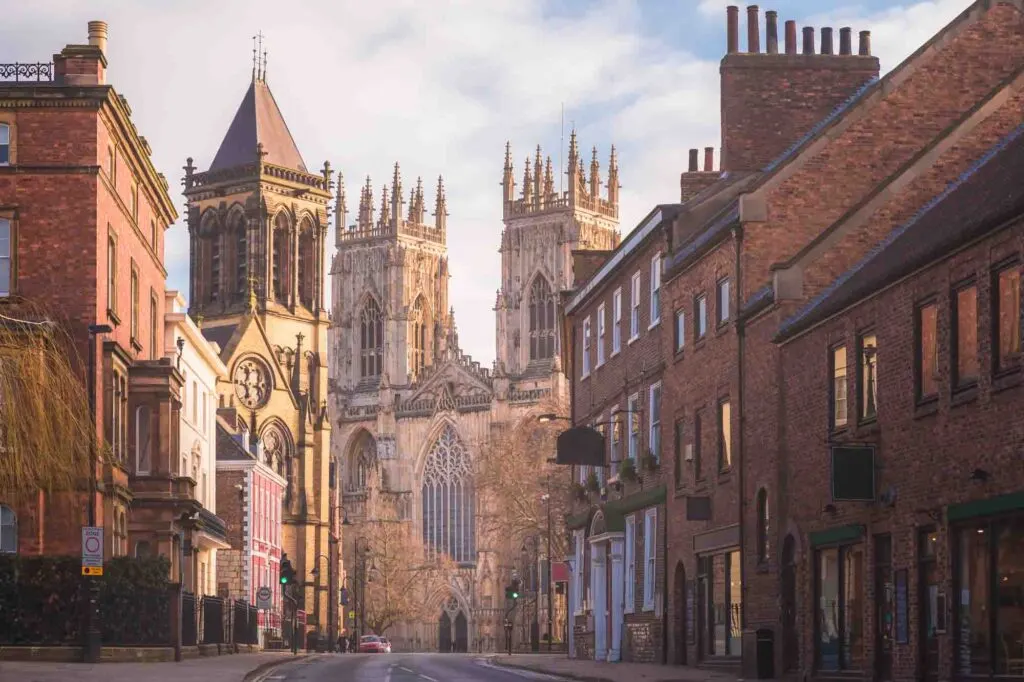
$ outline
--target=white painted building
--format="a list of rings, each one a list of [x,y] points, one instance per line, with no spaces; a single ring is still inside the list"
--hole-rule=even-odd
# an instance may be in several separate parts
[[[184,376],[184,384],[181,399],[179,447],[180,467],[194,482],[194,498],[201,507],[196,514],[191,543],[186,542],[185,578],[186,589],[198,595],[215,595],[217,591],[216,550],[229,548],[223,522],[216,514],[216,454],[217,382],[227,378],[227,368],[219,358],[220,348],[205,339],[196,324],[187,314],[187,306],[182,294],[170,290],[166,294],[165,339],[165,354]]]

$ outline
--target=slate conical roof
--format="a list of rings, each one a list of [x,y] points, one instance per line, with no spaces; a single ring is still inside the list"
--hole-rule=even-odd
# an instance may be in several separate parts
[[[213,171],[254,163],[257,159],[257,144],[262,143],[266,162],[287,168],[307,172],[306,167],[275,100],[265,81],[257,78],[252,81],[217,152],[209,170]]]

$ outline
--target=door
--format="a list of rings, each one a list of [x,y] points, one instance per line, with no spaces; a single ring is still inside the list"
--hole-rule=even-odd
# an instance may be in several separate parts
[[[713,624],[711,596],[709,581],[710,561],[704,557],[698,557],[697,599],[697,644],[698,660],[706,660],[710,654],[710,645],[713,641]]]
[[[449,614],[443,610],[439,620],[439,631],[438,635],[439,651],[443,653],[451,652],[452,648],[452,623]]]
[[[796,670],[798,666],[798,639],[796,625],[796,571],[795,540],[792,535],[787,535],[783,543],[782,560],[782,605],[782,663],[784,672]]]
[[[605,543],[605,564],[606,568],[605,575],[606,580],[605,583],[606,596],[605,601],[605,619],[607,650],[610,653],[612,649],[619,649],[619,642],[613,642],[612,635],[612,616],[613,612],[612,605],[613,598],[612,581],[613,576],[611,554],[611,543]]]
[[[875,580],[875,622],[876,636],[875,675],[878,682],[887,682],[892,679],[892,657],[894,640],[895,616],[895,596],[892,561],[892,544],[890,534],[875,535],[874,542]]]
[[[455,619],[455,651],[462,653],[468,652],[468,625],[467,620],[462,611],[459,611]]]
[[[685,665],[687,652],[687,603],[685,567],[681,561],[676,565],[673,594],[674,613],[673,615],[675,630],[673,663],[677,665]]]

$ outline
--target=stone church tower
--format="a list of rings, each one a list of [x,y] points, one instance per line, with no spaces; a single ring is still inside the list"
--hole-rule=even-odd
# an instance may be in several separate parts
[[[309,173],[262,73],[254,69],[253,78],[208,170],[199,173],[189,157],[184,182],[190,240],[190,312],[207,339],[218,344],[230,378],[219,385],[219,416],[261,443],[261,457],[286,480],[281,546],[300,576],[311,576],[319,554],[340,560],[329,540],[333,509],[329,454],[330,422],[327,418],[327,345],[328,315],[324,305],[325,255],[331,182],[329,163],[318,173]],[[316,600],[313,583],[307,582],[298,607],[306,611],[312,628],[318,615],[322,631],[328,628],[328,594],[325,580]],[[244,576],[251,601],[260,585],[276,585],[281,550],[254,546],[252,552],[264,552],[265,575]]]
[[[449,584],[431,597],[426,618],[396,625],[386,633],[400,650],[492,650],[501,644],[505,586],[510,578],[509,540],[481,522],[489,504],[474,492],[474,461],[498,429],[532,419],[567,397],[567,383],[558,366],[558,292],[572,284],[571,251],[578,248],[612,249],[617,244],[618,180],[613,151],[608,199],[600,197],[597,160],[592,161],[591,189],[583,182],[574,133],[570,149],[569,191],[556,192],[549,160],[545,169],[537,155],[533,174],[527,168],[522,198],[515,198],[510,151],[506,152],[501,288],[498,295],[498,360],[490,371],[460,350],[454,312],[449,305],[448,214],[443,185],[439,179],[429,220],[421,181],[405,191],[398,164],[377,201],[369,178],[359,192],[358,210],[349,222],[347,198],[339,182],[336,212],[336,251],[332,268],[332,311],[329,409],[333,426],[331,450],[339,469],[344,517],[351,524],[342,540],[346,567],[355,567],[355,539],[373,533],[372,522],[398,518],[410,524],[423,549],[446,554],[458,566]]]

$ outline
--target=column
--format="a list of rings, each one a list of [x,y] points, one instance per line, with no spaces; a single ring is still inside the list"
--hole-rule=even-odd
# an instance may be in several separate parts
[[[595,660],[605,660],[607,656],[607,601],[605,544],[601,543],[591,543],[591,580],[592,608],[595,636],[594,654]]]
[[[624,546],[624,541],[622,537],[618,537],[611,540],[611,572],[612,592],[611,597],[612,601],[611,608],[611,641],[609,645],[608,662],[617,662],[621,660],[622,629],[624,618],[624,566],[623,562]]]

